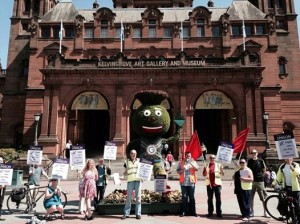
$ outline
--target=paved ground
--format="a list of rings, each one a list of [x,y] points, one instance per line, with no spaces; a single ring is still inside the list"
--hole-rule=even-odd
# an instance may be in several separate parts
[[[106,224],[115,223],[124,223],[122,224],[131,223],[162,223],[166,224],[185,223],[191,224],[191,222],[204,223],[220,223],[229,224],[242,223],[240,216],[239,209],[235,195],[233,193],[233,183],[230,181],[223,181],[222,200],[223,218],[219,219],[216,217],[206,218],[207,209],[206,198],[206,189],[203,181],[198,181],[196,188],[196,194],[197,212],[200,217],[180,217],[177,215],[142,215],[142,220],[136,220],[134,215],[125,220],[121,220],[121,215],[100,216],[95,213],[94,216],[94,220],[86,221],[83,219],[83,215],[77,214],[78,204],[78,181],[63,181],[61,183],[63,190],[68,192],[68,203],[65,209],[67,219],[63,220],[59,219],[51,221],[50,223],[69,224],[86,223],[84,222],[94,223],[105,222]],[[1,223],[13,224],[22,224],[26,223],[27,219],[31,218],[34,214],[8,214],[6,203],[6,195],[4,207],[4,216],[7,219]],[[263,213],[262,205],[257,197],[255,201],[255,212],[257,216],[249,222],[262,224],[267,223],[282,223],[268,218],[262,217]],[[107,189],[106,194],[110,193],[115,189],[126,189],[126,181],[122,181],[121,186],[115,186],[110,179]],[[41,216],[45,213],[41,200],[36,208],[36,214]],[[148,182],[144,182],[142,189],[147,189],[154,190],[153,181]],[[178,181],[169,181],[169,185],[174,189],[179,189]],[[43,184],[47,184],[45,181]]]

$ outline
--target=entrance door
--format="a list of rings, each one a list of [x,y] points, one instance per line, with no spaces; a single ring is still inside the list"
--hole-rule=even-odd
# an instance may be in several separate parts
[[[228,118],[229,110],[215,109],[199,109],[195,110],[194,117],[194,129],[197,130],[200,142],[205,144],[207,148],[207,154],[216,154],[219,145],[221,141],[230,141],[230,130]]]

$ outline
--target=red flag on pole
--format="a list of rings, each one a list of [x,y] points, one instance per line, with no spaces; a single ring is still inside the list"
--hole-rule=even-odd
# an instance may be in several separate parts
[[[197,159],[202,155],[202,151],[200,143],[198,136],[197,131],[195,130],[187,146],[186,151],[191,153],[191,157],[195,160]]]
[[[246,143],[247,137],[249,131],[249,127],[245,129],[240,132],[233,141],[234,147],[234,153],[242,153],[244,151]]]
[[[181,160],[181,167],[185,166],[184,165],[185,158],[186,146],[184,135],[185,135],[183,132],[183,142],[181,148],[182,159]]]

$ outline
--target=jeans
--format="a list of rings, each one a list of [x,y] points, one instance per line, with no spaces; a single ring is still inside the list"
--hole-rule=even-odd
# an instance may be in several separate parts
[[[241,190],[237,192],[236,193],[236,194],[238,202],[242,216],[245,217],[249,218],[250,217],[251,207],[251,196],[252,190]]]
[[[188,214],[187,213],[188,197],[189,199],[189,210],[191,215],[192,215],[196,214],[195,201],[194,195],[195,191],[195,185],[191,186],[181,186],[182,198],[182,213]]]
[[[135,215],[141,215],[141,182],[139,181],[130,181],[132,182],[127,182],[127,194],[126,203],[124,209],[124,215],[128,216],[130,214],[131,208],[131,202],[133,190],[135,190],[136,200],[135,211]]]
[[[222,214],[221,205],[221,191],[222,187],[220,186],[213,186],[207,185],[207,194],[208,200],[207,198],[208,208],[208,213],[211,214],[212,214],[214,210],[213,199],[213,194],[215,194],[216,202],[216,211],[218,215],[220,215]]]

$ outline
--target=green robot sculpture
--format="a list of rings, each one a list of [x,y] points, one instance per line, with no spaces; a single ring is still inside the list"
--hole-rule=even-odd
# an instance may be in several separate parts
[[[133,113],[131,123],[133,129],[140,137],[134,140],[133,140],[127,145],[126,152],[128,159],[129,157],[130,150],[135,149],[137,152],[139,158],[143,161],[151,162],[153,164],[153,168],[154,176],[162,174],[166,174],[162,160],[161,152],[163,148],[163,144],[167,143],[171,143],[178,140],[182,126],[181,124],[176,123],[178,126],[176,133],[171,137],[167,139],[163,139],[162,136],[167,133],[170,127],[170,117],[168,112],[165,107],[161,106],[162,101],[168,98],[168,94],[166,92],[157,90],[145,90],[137,93],[136,98],[141,102],[141,106]]]

